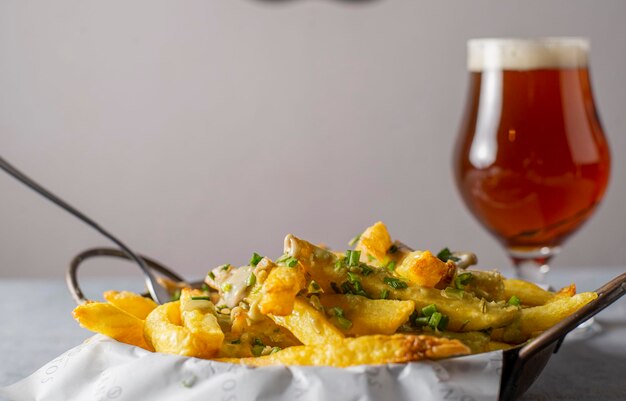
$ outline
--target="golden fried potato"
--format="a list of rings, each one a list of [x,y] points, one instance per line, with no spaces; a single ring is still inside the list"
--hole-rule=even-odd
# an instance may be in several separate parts
[[[144,320],[147,316],[157,305],[152,299],[144,297],[138,294],[126,291],[105,291],[104,296],[105,300],[137,318]]]
[[[334,307],[338,307],[342,309],[345,314],[345,318],[351,322],[350,328],[342,329],[344,334],[351,335],[392,334],[404,323],[406,322],[415,308],[415,303],[411,301],[385,300],[374,300],[355,295],[338,295],[321,295],[319,298],[322,304],[327,310]]]
[[[476,353],[487,352],[490,340],[490,336],[483,332],[478,331],[466,332],[438,331],[431,331],[426,334],[428,335],[433,335],[437,337],[441,337],[458,340],[470,348],[472,353]]]
[[[366,294],[372,299],[383,298],[414,301],[419,309],[434,303],[439,311],[449,317],[448,329],[454,331],[476,331],[504,326],[513,321],[519,316],[519,308],[486,301],[466,292],[458,297],[449,296],[444,290],[415,286],[396,276],[384,268],[373,268],[371,273],[358,275],[360,285]],[[335,288],[350,279],[347,268],[336,269],[335,263],[339,259],[329,251],[317,247],[292,235],[288,235],[285,240],[285,252],[298,259],[304,268],[316,282],[320,284],[326,293],[335,293]]]
[[[272,314],[278,316],[284,316],[291,313],[297,293],[305,287],[306,281],[303,270],[300,266],[289,267],[285,266],[277,266],[271,269],[267,278],[262,285],[260,302],[259,303],[259,310],[264,314]]]
[[[576,285],[572,283],[568,286],[564,287],[554,294],[554,296],[548,302],[552,302],[556,301],[561,298],[566,298],[574,296],[576,293]]]
[[[447,263],[443,262],[429,251],[416,251],[409,254],[395,270],[398,275],[406,279],[412,284],[432,288],[445,288],[454,275],[456,269],[454,263]]]
[[[471,350],[459,341],[422,335],[396,334],[389,336],[381,335],[363,336],[355,338],[347,338],[339,342],[322,344],[314,346],[299,346],[287,348],[269,355],[257,358],[221,359],[221,361],[255,366],[274,365],[278,364],[344,367],[356,365],[398,363],[428,359],[438,359],[456,355],[468,354]]]
[[[385,225],[379,221],[363,232],[357,242],[355,251],[336,252],[289,235],[285,238],[283,255],[274,262],[255,253],[249,265],[238,269],[225,265],[210,272],[206,281],[214,290],[203,291],[185,288],[183,284],[165,280],[167,285],[180,291],[180,300],[158,306],[151,300],[129,292],[105,292],[106,303],[88,303],[74,309],[74,316],[82,326],[124,342],[160,352],[259,366],[281,364],[332,366],[340,367],[363,364],[395,363],[504,349],[521,344],[556,324],[597,297],[595,293],[577,294],[573,284],[554,293],[522,280],[506,279],[497,271],[469,271],[464,268],[476,261],[474,254],[454,253],[462,260],[443,262],[429,251],[415,251],[398,241],[393,243]]]
[[[569,297],[558,297],[558,299],[544,305],[522,309],[520,318],[508,326],[492,332],[492,339],[498,341],[503,341],[509,343],[520,343],[525,341],[532,337],[537,335],[553,326],[579,309],[588,303],[597,298],[596,292],[586,292]]]
[[[554,295],[552,292],[545,290],[533,283],[517,279],[504,279],[504,298],[507,300],[514,296],[518,297],[521,301],[522,305],[529,306],[536,306],[543,305],[549,301]]]
[[[507,298],[505,294],[505,288],[503,276],[497,271],[466,270],[465,274],[469,273],[471,274],[471,278],[467,284],[463,287],[465,291],[472,292],[479,298],[484,298],[488,301],[499,301],[503,300],[508,301],[510,297]]]
[[[494,341],[489,341],[487,345],[487,350],[486,348],[485,352],[488,352],[500,350],[506,350],[514,347],[518,345],[514,344],[511,344],[502,342]]]
[[[73,312],[74,318],[79,322],[81,326],[95,332],[103,334],[123,343],[134,345],[152,351],[155,349],[144,340],[144,321],[128,313],[112,304],[97,302],[90,302],[76,307]]]
[[[177,301],[160,305],[149,314],[145,322],[145,337],[158,352],[204,358],[210,358],[216,356],[220,349],[224,336],[215,316],[211,313],[200,308],[182,311],[180,309],[181,302]],[[205,309],[210,310],[210,306]],[[203,301],[209,303],[211,301]]]
[[[373,257],[381,263],[384,263],[387,257],[387,253],[392,245],[392,241],[385,225],[379,221],[365,230],[361,235],[355,249],[361,251],[365,254]]]
[[[436,305],[438,311],[449,317],[448,330],[455,331],[477,331],[505,326],[519,317],[520,312],[518,307],[499,304],[495,302],[489,302],[478,298],[469,293],[465,293],[459,298],[450,298],[445,291],[428,288],[410,287],[406,289],[393,291],[391,298],[413,300],[418,309],[432,304]]]
[[[316,310],[305,298],[297,297],[295,300],[293,309],[291,314],[285,316],[269,315],[275,323],[288,329],[301,342],[306,345],[314,345],[341,341],[344,337],[341,331],[327,319],[323,311]]]
[[[542,306],[524,309],[520,318],[522,335],[530,337],[534,333],[543,331],[553,326],[566,317],[570,315],[588,303],[597,298],[596,292],[586,292],[570,297],[561,297],[559,299]]]

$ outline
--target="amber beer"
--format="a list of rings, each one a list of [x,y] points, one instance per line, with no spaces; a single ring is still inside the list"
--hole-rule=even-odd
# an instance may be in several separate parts
[[[591,215],[602,198],[607,186],[610,169],[610,157],[607,143],[594,104],[587,63],[589,42],[582,39],[510,40],[472,40],[468,44],[468,65],[470,73],[469,96],[455,152],[455,177],[463,199],[471,211],[513,254],[540,248],[555,249]]]

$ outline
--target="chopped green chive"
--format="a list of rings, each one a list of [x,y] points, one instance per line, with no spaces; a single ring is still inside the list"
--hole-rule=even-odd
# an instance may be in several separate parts
[[[414,324],[418,326],[423,326],[428,325],[430,318],[425,316],[423,317],[416,317],[414,320]]]
[[[210,291],[210,287],[205,283],[203,283],[201,289],[201,290],[205,292],[209,292]]]
[[[343,309],[339,307],[334,307],[330,309],[330,310],[338,326],[343,329],[346,330],[352,327],[352,322],[346,318],[345,317]]]
[[[180,289],[176,289],[172,295],[170,299],[170,301],[177,301],[179,300],[181,295],[181,291]]]
[[[281,350],[281,348],[277,346],[275,346],[271,349],[270,354],[271,354],[275,353]]]
[[[393,272],[395,270],[396,266],[396,261],[391,261],[384,267],[387,269]]]
[[[206,296],[194,296],[196,297],[191,297],[191,300],[203,300],[210,301],[210,297]]]
[[[352,287],[350,283],[351,282],[346,281],[341,284],[340,289],[342,294],[347,294],[352,293]]]
[[[352,326],[352,322],[349,320],[343,317],[338,317],[340,316],[336,317],[336,320],[340,328],[347,330],[351,328]]]
[[[387,289],[383,289],[380,294],[380,299],[387,299],[389,295],[389,290]]]
[[[347,252],[346,250],[346,257],[348,266],[358,266],[361,253],[361,251],[352,251],[348,250]]]
[[[437,327],[437,329],[441,330],[445,330],[446,329],[449,322],[449,317],[446,315],[442,315],[442,317]]]
[[[224,283],[221,288],[223,292],[228,292],[232,290],[232,284],[230,283]]]
[[[450,287],[446,287],[444,291],[445,295],[446,295],[450,297],[459,299],[463,299],[464,293],[464,291],[456,288]]]
[[[345,261],[346,260],[345,258],[341,258],[336,261],[334,265],[335,269],[335,270],[339,270],[344,267]]]
[[[445,247],[447,248],[444,248],[436,255],[441,261],[446,262],[450,260],[454,262],[458,262],[460,259],[457,257],[453,256],[453,255],[449,248]]]
[[[298,261],[296,258],[292,257],[291,257],[286,260],[285,261],[285,265],[289,267],[293,267],[297,265]]]
[[[362,264],[360,265],[361,269],[361,273],[365,276],[367,276],[373,272],[374,270],[373,268],[366,264]]]
[[[521,301],[517,296],[513,295],[508,301],[507,303],[510,305],[516,306],[520,306],[521,305]]]
[[[334,307],[330,309],[330,310],[334,316],[340,317],[344,317],[344,312],[342,308],[338,307]]]
[[[350,282],[354,283],[359,281],[359,277],[355,273],[349,272],[347,274]]]
[[[464,272],[466,273],[458,274],[454,281],[456,289],[464,289],[466,285],[468,285],[473,279],[473,274],[469,272]]]
[[[439,325],[442,319],[443,315],[439,312],[434,312],[430,317],[428,324],[431,328],[436,329]]]
[[[350,246],[354,246],[359,240],[362,234],[362,232],[351,239],[348,244]]]
[[[307,292],[310,294],[315,294],[323,292],[320,285],[316,282],[313,280],[311,280],[307,287]]]
[[[423,308],[422,309],[421,311],[424,316],[431,316],[435,313],[437,312],[437,308],[435,304],[430,304]]]
[[[251,350],[252,354],[257,357],[261,356],[265,348],[265,346],[263,345],[253,345],[252,349]]]
[[[224,271],[228,270],[231,265],[229,264],[225,264],[223,265],[222,265],[218,268],[221,268],[222,271]]]
[[[295,267],[298,262],[297,258],[291,257],[287,252],[280,257],[275,261],[279,265],[284,265],[290,267]]]
[[[255,252],[254,252],[249,262],[250,264],[250,266],[256,267],[259,262],[263,259],[263,256],[260,255]]]
[[[215,279],[215,275],[212,271],[208,273],[208,277],[213,280]]]
[[[246,281],[246,286],[249,287],[253,286],[256,282],[256,277],[254,273],[250,273]]]
[[[384,283],[395,289],[404,289],[408,287],[407,283],[399,279],[392,277],[385,277],[383,281],[384,281]]]

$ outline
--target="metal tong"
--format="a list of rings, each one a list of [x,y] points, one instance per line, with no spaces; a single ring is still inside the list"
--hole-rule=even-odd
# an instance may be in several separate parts
[[[170,296],[166,289],[159,284],[152,271],[148,267],[142,258],[141,258],[120,240],[103,228],[93,220],[27,176],[0,156],[0,168],[19,181],[34,191],[79,219],[97,231],[116,244],[128,258],[135,262],[141,269],[145,277],[146,286],[152,298],[159,303],[164,303],[170,300]]]

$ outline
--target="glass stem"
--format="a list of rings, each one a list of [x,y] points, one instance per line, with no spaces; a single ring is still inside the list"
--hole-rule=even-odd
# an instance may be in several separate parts
[[[550,260],[560,251],[560,247],[543,247],[535,249],[523,250],[509,248],[508,252],[514,264],[517,278],[539,284],[546,284],[546,276],[550,269],[549,264]]]

